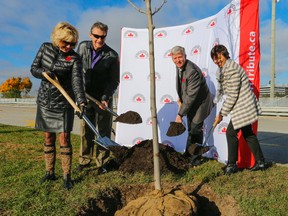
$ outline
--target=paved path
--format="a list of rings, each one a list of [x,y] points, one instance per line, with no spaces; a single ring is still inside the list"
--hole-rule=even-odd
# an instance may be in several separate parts
[[[277,163],[288,164],[288,117],[281,117],[261,116],[259,120],[258,135],[259,140],[265,157],[268,161],[273,161]],[[3,124],[21,126],[30,127],[34,127],[35,121],[36,109],[36,105],[12,104],[0,104],[0,123]],[[79,119],[75,116],[75,121],[73,133],[79,134]]]

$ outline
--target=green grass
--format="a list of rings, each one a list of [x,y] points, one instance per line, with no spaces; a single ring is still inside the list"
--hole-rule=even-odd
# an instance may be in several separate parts
[[[153,183],[153,176],[145,175],[141,173],[129,174],[122,173],[118,171],[114,171],[101,175],[97,175],[93,172],[87,175],[81,173],[73,172],[72,176],[76,183],[71,191],[63,190],[61,163],[57,153],[56,172],[58,179],[52,183],[46,183],[40,186],[39,181],[44,174],[43,146],[44,140],[44,133],[30,128],[10,126],[0,124],[0,215],[77,215],[81,208],[88,208],[88,200],[98,198],[106,189],[139,184]],[[185,174],[181,176],[170,174],[161,177],[161,182],[169,184],[179,184],[183,185],[188,184],[205,184],[211,188],[220,197],[232,196],[237,202],[241,209],[242,215],[287,215],[288,209],[288,168],[281,166],[274,166],[263,172],[250,172],[247,170],[228,176],[223,175],[221,168],[223,164],[213,161],[209,161],[199,166],[191,169]],[[74,150],[73,159],[73,171],[78,166],[77,162],[80,139],[78,135],[72,135],[72,142]],[[57,150],[59,154],[59,145],[57,142]]]

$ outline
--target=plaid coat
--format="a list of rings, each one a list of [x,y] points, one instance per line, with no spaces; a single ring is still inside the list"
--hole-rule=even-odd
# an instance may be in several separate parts
[[[222,67],[221,77],[219,81],[221,90],[226,97],[221,108],[220,112],[223,116],[227,116],[230,112],[232,122],[234,129],[238,129],[250,124],[258,120],[258,116],[261,112],[260,104],[252,90],[250,84],[248,77],[246,73],[242,67],[231,59],[227,59],[227,60],[223,68]]]

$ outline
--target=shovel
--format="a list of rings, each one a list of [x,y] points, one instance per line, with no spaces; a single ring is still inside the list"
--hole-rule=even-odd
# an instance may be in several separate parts
[[[111,114],[116,117],[119,117],[119,115],[109,108],[110,107],[105,106],[99,101],[93,97],[91,96],[87,93],[85,93],[87,99],[91,100],[92,101],[99,106],[103,106],[106,111],[107,111]]]
[[[120,115],[120,116],[115,112],[108,107],[107,106],[103,106],[103,104],[99,101],[90,95],[86,93],[85,94],[87,99],[91,100],[92,101],[97,105],[99,106],[100,105],[104,107],[104,109],[117,118],[113,121],[116,122],[120,122],[128,124],[137,124],[142,123],[142,119],[140,115],[136,112],[132,111],[129,111]],[[113,132],[114,134],[116,133],[114,132]]]
[[[217,122],[215,121],[210,129],[206,138],[204,138],[203,144],[201,146],[205,147],[203,146],[209,146],[207,142],[209,139],[209,138],[213,132],[216,126],[217,126]],[[210,147],[212,147],[211,145]]]
[[[87,116],[83,114],[82,117],[83,119],[94,133],[95,133],[96,137],[95,143],[96,141],[99,145],[108,150],[108,146],[120,146],[119,144],[113,141],[107,137],[101,137],[100,133],[98,132],[94,126],[90,121]],[[77,112],[81,112],[81,110],[63,88],[60,84],[56,76],[55,80],[50,77],[46,72],[42,72],[43,76],[57,88],[67,100],[70,104]]]

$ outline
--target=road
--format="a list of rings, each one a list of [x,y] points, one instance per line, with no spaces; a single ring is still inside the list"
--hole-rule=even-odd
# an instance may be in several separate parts
[[[265,157],[267,161],[273,161],[277,163],[284,164],[288,164],[288,128],[287,130],[288,117],[261,116],[259,120],[258,127],[258,137]],[[0,104],[0,123],[3,124],[19,126],[30,127],[34,127],[35,121],[36,110],[36,106],[31,104]],[[76,116],[74,127],[72,133],[79,134],[79,120]]]

